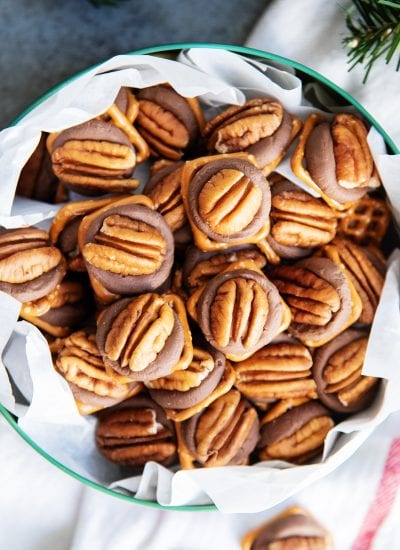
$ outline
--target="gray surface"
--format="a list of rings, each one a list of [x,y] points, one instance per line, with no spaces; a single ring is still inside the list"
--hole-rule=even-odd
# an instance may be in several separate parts
[[[22,109],[51,87],[76,72],[113,55],[151,45],[187,41],[208,41],[237,44],[242,44],[264,9],[269,0],[208,0],[204,1],[186,0],[124,0],[116,7],[95,7],[86,0],[0,0],[0,65],[1,69],[0,90],[1,107],[0,114],[0,127],[7,126]]]

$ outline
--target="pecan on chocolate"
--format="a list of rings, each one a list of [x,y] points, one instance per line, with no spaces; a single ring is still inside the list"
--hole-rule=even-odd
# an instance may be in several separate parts
[[[68,193],[63,184],[59,182],[52,170],[52,166],[51,159],[46,147],[47,134],[42,133],[39,143],[35,150],[23,168],[19,178],[16,193],[17,195],[35,199],[41,201],[53,203],[58,203],[68,201]]]
[[[256,446],[258,435],[259,423],[256,410],[243,398],[237,390],[232,390],[216,400],[210,405],[194,416],[180,424],[180,432],[182,448],[177,448],[181,459],[190,455],[193,462],[195,461],[201,465],[207,467],[242,464],[246,463],[250,454]],[[188,463],[184,462],[181,467],[194,467]]]
[[[251,245],[241,246],[228,248],[219,252],[203,252],[193,246],[188,248],[185,257],[182,273],[183,282],[190,294],[200,287],[205,284],[216,275],[220,273],[233,263],[243,260],[252,260],[260,270],[266,265],[266,258],[256,246]]]
[[[336,238],[331,244],[336,250],[340,259],[346,268],[352,282],[362,301],[362,310],[358,322],[365,324],[371,324],[377,307],[384,283],[386,268],[385,263],[369,249],[357,245],[346,239],[340,238]]]
[[[53,219],[49,232],[50,239],[51,243],[57,246],[67,258],[68,270],[82,272],[86,271],[85,265],[80,252],[78,242],[78,231],[83,217],[122,198],[114,196],[95,200],[91,199],[83,201],[77,201],[71,202],[60,208]]]
[[[75,280],[63,280],[55,289],[44,297],[34,301],[24,303],[21,309],[20,316],[46,332],[56,337],[65,337],[80,326],[88,315],[88,308],[89,302],[87,290],[82,282]]]
[[[123,299],[116,302],[103,311],[100,317],[97,328],[97,343],[106,365],[113,371],[118,374],[133,380],[147,381],[170,374],[180,359],[185,346],[185,332],[182,323],[169,300],[162,296],[155,294],[144,294],[131,299]]]
[[[280,257],[290,259],[295,259],[311,253],[313,248],[323,245],[331,241],[335,237],[337,222],[337,213],[321,199],[315,198],[287,180],[283,179],[274,184],[271,189],[272,196],[271,217],[271,230],[268,240],[270,244]]]
[[[179,160],[187,150],[191,148],[198,136],[203,122],[203,116],[199,104],[195,98],[184,98],[169,86],[159,85],[140,90],[136,95],[139,102],[138,127],[141,134],[147,142],[153,156],[161,156],[173,160]]]
[[[231,246],[257,242],[264,238],[269,232],[270,193],[269,185],[264,175],[254,164],[251,157],[244,154],[239,154],[235,156],[222,155],[214,157],[204,157],[185,164],[182,175],[182,196],[185,208],[193,233],[196,246],[202,250],[206,251],[223,249]]]
[[[173,463],[176,458],[175,430],[172,422],[167,419],[162,409],[148,397],[140,396],[128,400],[113,408],[100,413],[96,431],[96,442],[99,450],[105,458],[120,465],[132,467],[142,467],[149,461],[155,461],[167,466]]]
[[[292,506],[270,520],[246,534],[242,541],[242,550],[333,550],[332,539],[329,533],[305,510],[298,506]]]
[[[311,115],[305,124],[297,146],[292,158],[292,169],[296,175],[315,190],[320,193],[323,199],[333,206],[342,209],[363,196],[371,189],[378,187],[380,183],[367,140],[367,130],[362,120],[354,115],[346,113],[335,114],[331,122],[315,114]]]
[[[379,379],[371,376],[361,375],[368,342],[368,333],[361,331],[349,329],[327,344],[317,350],[314,357],[313,375],[316,382],[319,398],[325,405],[336,412],[345,413],[356,412],[365,408],[370,404],[377,391]]]
[[[325,437],[334,424],[327,409],[316,401],[310,401],[287,411],[272,420],[262,423],[258,447],[260,460],[284,460],[297,464],[305,463],[318,455],[322,452]]]
[[[55,364],[56,369],[67,381],[73,393],[79,409],[84,415],[100,409],[114,405],[137,393],[142,388],[141,384],[134,382],[122,384],[114,380],[107,374],[103,360],[96,344],[95,334],[85,329],[72,334],[63,340],[59,348]]]
[[[283,303],[275,286],[261,272],[243,268],[236,268],[236,264],[232,264],[229,268],[212,279],[189,300],[188,309],[195,308],[195,316],[206,339],[214,347],[224,353],[226,357],[234,361],[239,361],[248,357],[271,341],[273,337],[286,328],[290,319],[287,315],[287,306]]]
[[[361,310],[360,296],[354,294],[354,290],[348,278],[334,262],[326,258],[312,257],[290,265],[280,266],[272,269],[269,276],[292,311],[292,321],[289,331],[306,345],[312,347],[322,345],[344,330],[357,319]]]
[[[300,129],[301,124],[299,119],[291,116],[284,110],[282,105],[278,100],[269,98],[259,98],[248,101],[243,106],[232,106],[221,113],[208,122],[204,130],[209,152],[230,153],[245,151],[254,155],[260,167],[264,169],[264,173],[268,174],[279,164],[294,137]]]
[[[48,232],[32,227],[18,229],[0,229],[0,290],[5,292],[22,302],[27,302],[39,299],[55,289],[65,275],[66,263],[60,251],[55,247],[50,245]]]
[[[135,150],[125,133],[111,123],[100,120],[92,120],[65,130],[48,141],[54,173],[67,187],[84,195],[99,195],[103,194],[128,191],[136,188],[139,184],[138,180],[131,178],[136,162]]]
[[[238,390],[260,408],[265,409],[269,404],[281,399],[289,399],[304,398],[311,399],[317,397],[315,383],[311,376],[312,358],[308,349],[298,341],[286,335],[280,335],[270,343],[245,360],[235,364],[237,379],[235,385]]]
[[[103,301],[110,301],[109,294],[114,294],[113,300],[120,295],[128,295],[156,289],[162,285],[168,277],[173,263],[174,251],[173,236],[162,215],[152,209],[152,204],[149,198],[137,195],[113,203],[85,217],[80,225],[78,238],[79,246],[89,274],[96,295]]]

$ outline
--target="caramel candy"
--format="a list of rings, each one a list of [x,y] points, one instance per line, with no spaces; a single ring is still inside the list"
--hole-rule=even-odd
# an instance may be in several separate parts
[[[51,159],[46,147],[47,134],[42,133],[39,143],[35,150],[23,168],[19,177],[16,193],[17,195],[42,201],[52,203],[59,203],[68,200],[68,193],[63,184],[61,184],[53,173]]]
[[[0,290],[9,294],[21,302],[33,301],[43,297],[55,289],[65,275],[66,263],[60,251],[49,243],[49,237],[47,232],[33,227],[18,229],[6,229],[0,228]]]
[[[208,467],[244,464],[257,444],[259,423],[256,410],[243,398],[237,390],[232,390],[219,398],[206,408],[194,416],[176,426],[179,442],[178,451],[182,469],[189,469],[195,467],[194,463],[198,462],[201,466]]]
[[[89,302],[87,294],[87,289],[83,283],[77,280],[63,280],[54,290],[45,296],[34,301],[23,303],[20,313],[20,316],[51,335],[57,337],[64,337],[80,326],[88,315],[88,306]]]
[[[204,251],[221,250],[232,246],[255,243],[266,237],[269,231],[269,217],[271,198],[269,184],[261,171],[255,164],[254,158],[245,154],[238,154],[199,158],[184,165],[182,176],[182,196],[185,208],[193,233],[194,240],[197,247]]]
[[[90,414],[96,411],[116,404],[138,393],[142,388],[141,384],[133,382],[123,384],[115,381],[107,374],[101,355],[97,347],[95,335],[89,330],[82,330],[72,334],[63,340],[58,347],[55,366],[58,371],[67,381],[74,395],[79,411],[83,414]]]
[[[85,217],[80,224],[78,238],[79,246],[96,295],[104,304],[114,300],[121,295],[130,295],[142,292],[155,290],[167,280],[172,266],[174,255],[173,237],[171,231],[162,216],[154,210],[151,200],[147,197],[136,195],[113,203],[100,209]]]
[[[303,344],[286,334],[281,334],[270,343],[256,352],[249,358],[234,365],[237,377],[235,385],[238,390],[263,410],[276,401],[282,399],[292,399],[303,398],[312,399],[317,397],[316,385],[311,375],[312,359],[310,352]]]
[[[333,545],[331,535],[305,510],[298,506],[292,506],[270,520],[246,534],[241,541],[242,550],[333,550]]]
[[[290,265],[280,266],[272,269],[270,273],[271,279],[290,308],[292,315],[292,322],[288,331],[309,347],[317,347],[331,340],[338,334],[342,332],[358,319],[362,307],[361,300],[346,272],[338,265],[329,258],[312,257]]]
[[[343,413],[353,413],[365,409],[372,401],[376,394],[379,380],[375,377],[361,375],[368,341],[368,332],[349,329],[327,344],[319,348],[316,352],[314,358],[313,375],[317,386],[318,396],[325,406],[336,412]]]
[[[260,440],[258,446],[260,460],[283,460],[297,464],[302,464],[319,455],[322,451],[325,437],[334,424],[327,409],[316,401],[309,401],[290,409],[270,420],[271,412],[268,412],[266,416],[261,422]]]
[[[131,299],[127,298],[114,303],[104,310],[99,317],[97,331],[97,343],[109,373],[115,373],[117,379],[127,379],[139,381],[148,381],[168,375],[175,369],[186,368],[191,362],[193,355],[193,350],[191,346],[191,338],[187,323],[184,307],[175,306],[180,300],[175,296],[173,301],[170,295],[159,295],[150,293],[141,295]]]
[[[123,466],[134,467],[142,467],[149,461],[155,461],[166,466],[176,461],[176,453],[175,430],[172,422],[167,419],[162,409],[148,397],[138,396],[123,402],[115,407],[101,412],[96,430],[96,440],[97,446],[102,455],[109,460]]]
[[[367,141],[367,130],[361,119],[354,115],[346,113],[334,114],[331,122],[316,114],[311,115],[305,123],[291,162],[293,173],[313,189],[330,205],[340,210],[345,209],[365,195],[370,190],[378,187],[380,183],[370,150]]]
[[[271,230],[267,240],[275,252],[282,258],[294,260],[311,254],[314,248],[328,243],[335,237],[337,222],[337,212],[331,208],[321,199],[315,198],[287,180],[283,178],[272,185],[271,190],[272,195],[271,220]]]
[[[112,123],[97,119],[95,119],[65,130],[56,136],[50,135],[48,140],[54,173],[67,187],[84,195],[99,195],[108,193],[123,192],[135,189],[139,184],[138,180],[131,178],[136,162],[135,149],[125,133]]]
[[[159,85],[139,90],[136,97],[139,101],[138,127],[141,134],[149,145],[152,155],[174,160],[180,160],[184,153],[192,147],[199,134],[204,121],[202,111],[196,98],[184,98],[169,86]]]
[[[257,267],[252,261],[232,263],[224,272],[217,275],[192,295],[187,304],[188,310],[198,323],[207,341],[214,347],[224,353],[227,358],[233,361],[240,361],[250,356],[267,344],[278,334],[287,328],[290,322],[290,313],[288,308],[281,298],[277,289]]]
[[[207,140],[208,152],[231,153],[246,151],[254,156],[266,176],[273,171],[283,158],[290,144],[301,128],[301,121],[296,117],[289,115],[278,100],[270,98],[257,98],[247,101],[243,106],[232,106],[216,116],[208,122],[204,130],[204,135]]]

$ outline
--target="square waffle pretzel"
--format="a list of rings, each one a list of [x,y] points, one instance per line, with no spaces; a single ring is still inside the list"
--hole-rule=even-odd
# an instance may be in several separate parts
[[[339,213],[337,234],[341,236],[345,236],[362,245],[366,245],[370,244],[379,245],[383,238],[388,227],[390,216],[389,208],[387,204],[384,200],[368,196],[365,196],[351,206],[346,210]]]

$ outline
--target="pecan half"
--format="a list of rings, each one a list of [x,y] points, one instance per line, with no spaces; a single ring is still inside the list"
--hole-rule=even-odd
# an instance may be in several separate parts
[[[161,215],[151,209],[152,203],[148,197],[137,195],[113,203],[98,210],[83,219],[79,228],[78,241],[92,284],[96,281],[107,291],[115,294],[114,299],[120,295],[130,295],[144,291],[158,289],[167,278],[173,262],[174,250],[172,233]],[[95,286],[94,290],[101,300],[107,301],[107,297]]]
[[[41,298],[53,290],[65,275],[65,261],[60,251],[56,248],[50,245],[47,232],[32,227],[14,230],[0,230],[0,290],[10,294],[22,302],[32,301]]]
[[[76,201],[67,204],[58,210],[53,220],[49,233],[51,243],[57,246],[68,258],[68,269],[71,271],[86,271],[84,263],[80,253],[78,242],[78,233],[80,224],[84,216],[89,214],[121,198],[116,196],[94,200]]]
[[[366,185],[370,187],[373,182],[376,187],[380,183],[370,180],[373,176],[374,166],[372,155],[369,148],[367,140],[367,129],[361,120],[356,116],[346,113],[334,115],[331,130],[333,142],[333,148],[336,164],[336,176],[339,185],[346,188],[360,187]]]
[[[180,359],[185,343],[184,329],[170,302],[162,296],[154,294],[145,294],[135,298],[120,300],[107,308],[100,318],[97,330],[97,342],[106,364],[119,374],[137,380],[151,380],[171,373],[175,365]]]
[[[334,424],[327,410],[321,405],[313,400],[294,408],[262,426],[259,447],[259,460],[269,460],[278,459],[300,464],[304,463],[317,455],[321,452],[326,435]]]
[[[230,464],[240,464],[244,462],[255,447],[257,441],[259,424],[256,410],[245,401],[237,390],[232,390],[220,397],[204,410],[181,424],[181,433],[183,442],[196,461],[205,467],[220,466]]]
[[[176,453],[175,433],[172,423],[166,418],[164,413],[158,405],[148,398],[142,397],[135,397],[108,411],[104,411],[100,416],[96,431],[96,443],[101,453],[109,460],[122,465],[134,467],[144,466],[147,461],[154,461],[167,465],[175,461]]]
[[[363,376],[362,372],[368,341],[368,335],[364,332],[350,329],[344,332],[334,340],[317,350],[313,369],[313,375],[316,382],[319,397],[324,404],[333,410],[339,412],[355,412],[366,408],[371,402],[376,392],[378,385],[378,379],[370,376]]]
[[[369,189],[377,188],[380,183],[367,141],[367,131],[361,119],[353,115],[341,113],[334,116],[331,122],[316,114],[311,115],[305,123],[291,161],[293,173],[320,194],[327,203],[340,210],[344,210],[367,193]]]
[[[198,134],[200,129],[198,116],[201,112],[197,101],[189,101],[181,96],[171,88],[166,86],[155,86],[138,91],[137,96],[139,103],[138,126],[141,133],[149,145],[152,154],[174,160],[179,160],[187,148],[192,145]]]
[[[88,243],[84,246],[83,255],[86,262],[98,268],[125,276],[145,275],[150,274],[157,270],[161,265],[166,252],[166,242],[162,235],[152,226],[144,222],[115,214],[105,218],[100,229],[96,235],[94,243]]]
[[[303,345],[293,339],[278,336],[277,342],[272,342],[257,352],[248,359],[235,364],[237,379],[235,385],[245,396],[255,402],[259,407],[264,408],[267,404],[279,399],[312,398],[317,398],[315,383],[311,376],[312,359],[309,350]]]
[[[287,307],[282,301],[276,288],[261,272],[243,268],[239,262],[232,264],[229,268],[212,279],[203,287],[193,294],[188,302],[188,310],[192,314],[193,310],[205,337],[212,346],[221,351],[230,359],[234,361],[239,361],[248,357],[265,345],[277,334],[286,328],[290,320]]]
[[[182,196],[186,212],[193,231],[195,243],[202,250],[219,250],[235,245],[258,242],[268,234],[269,229],[270,191],[268,183],[262,173],[254,164],[254,159],[241,153],[234,156],[223,155],[212,157],[204,157],[185,164],[182,173]]]
[[[57,177],[68,187],[86,195],[95,195],[113,192],[121,192],[134,189],[139,185],[138,180],[130,178],[136,163],[135,150],[126,135],[121,130],[111,123],[100,120],[93,120],[63,131],[50,142],[53,170]]]
[[[222,272],[233,263],[245,260],[251,260],[261,270],[266,264],[266,259],[256,246],[248,246],[246,247],[233,247],[220,252],[212,252],[206,253],[199,250],[195,247],[190,247],[187,251],[182,273],[185,285],[189,291],[191,293],[206,283],[216,275]]]
[[[359,322],[367,324],[371,324],[376,310],[383,287],[385,274],[385,264],[370,251],[346,239],[340,238],[336,238],[330,246],[334,246],[341,260],[348,271],[350,278],[362,300],[362,310],[359,318]]]
[[[320,199],[312,196],[286,181],[283,182],[275,184],[272,189],[271,226],[271,237],[279,244],[285,246],[307,248],[320,246],[329,242],[335,237],[337,222],[337,213]]]
[[[300,129],[301,125],[299,119],[289,116],[284,110],[280,102],[270,98],[258,98],[247,101],[243,106],[232,106],[210,120],[206,126],[204,132],[209,152],[230,153],[245,151],[254,154],[260,166],[269,173],[278,165],[292,140]]]
[[[90,406],[97,410],[101,408],[108,407],[126,399],[141,390],[140,384],[133,383],[127,384],[118,383],[107,374],[101,355],[96,344],[95,334],[82,330],[74,333],[64,339],[59,349],[55,364],[56,368],[69,383],[75,398],[81,407]],[[85,412],[93,412],[92,408]]]
[[[270,276],[275,285],[290,308],[292,315],[292,321],[289,331],[307,345],[313,347],[322,345],[347,328],[359,316],[360,297],[353,294],[354,289],[349,280],[339,267],[332,261],[325,258],[312,257],[292,265],[279,266],[272,270]],[[355,305],[354,299],[358,299]]]

